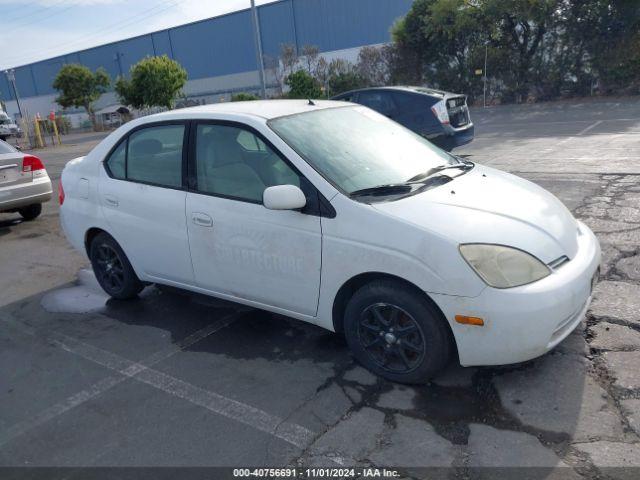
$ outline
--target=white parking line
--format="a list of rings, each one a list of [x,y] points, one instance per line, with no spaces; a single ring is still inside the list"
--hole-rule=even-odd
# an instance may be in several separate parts
[[[566,143],[574,139],[587,133],[594,128],[601,124],[604,120],[599,120],[588,126],[579,132],[573,135],[570,135],[554,144],[554,145],[548,148],[544,149],[545,152],[550,152],[556,149]]]
[[[35,428],[100,395],[128,379],[131,375],[113,376],[105,378],[83,390],[23,421],[4,429],[0,434],[0,447],[15,438],[22,435]],[[136,369],[138,373],[160,362],[185,349],[228,325],[234,321],[234,314],[231,314],[197,331],[178,342],[156,353],[136,364]],[[34,336],[38,333],[27,325],[11,322],[11,324],[30,336]],[[119,362],[123,369],[131,367],[129,362]]]
[[[11,427],[0,434],[0,446],[12,439],[39,425],[48,421],[102,393],[129,378],[151,386],[171,395],[181,398],[215,413],[269,434],[299,448],[304,448],[314,439],[315,434],[304,427],[284,420],[257,408],[196,386],[169,375],[150,368],[155,364],[229,324],[234,320],[229,316],[192,335],[183,341],[151,356],[143,362],[134,362],[118,355],[88,344],[61,333],[48,333],[44,338],[68,352],[120,373],[123,377],[108,377],[60,403],[49,408],[32,418]],[[37,333],[25,329],[31,336]]]
[[[604,120],[598,120],[591,125],[582,130],[576,134],[576,136],[580,136],[583,135],[594,128],[604,122],[602,121]]]
[[[485,121],[479,120],[481,121],[474,122],[476,126],[491,127],[493,126],[500,127],[530,128],[537,125],[573,125],[581,123],[590,123],[592,120],[580,120],[558,121],[542,121],[540,120],[528,122],[497,122],[493,123],[491,120]],[[615,118],[613,119],[604,119],[598,121],[600,122],[630,121],[638,122],[638,118]]]
[[[62,334],[57,334],[55,338],[51,339],[56,345],[69,352],[108,368],[128,377],[156,388],[164,392],[188,401],[215,413],[244,424],[274,436],[300,448],[304,448],[312,441],[315,436],[313,432],[299,425],[287,422],[280,418],[254,407],[201,388],[164,373],[154,370],[139,363],[133,362],[113,353],[98,348]]]

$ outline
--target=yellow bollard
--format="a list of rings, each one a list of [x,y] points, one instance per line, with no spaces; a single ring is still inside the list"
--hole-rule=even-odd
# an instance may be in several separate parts
[[[54,134],[57,141],[57,144],[59,145],[63,144],[61,142],[61,138],[60,138],[56,122],[54,119],[52,122]]]
[[[41,135],[39,123],[37,116],[34,119],[34,127],[36,139],[36,148],[42,148],[44,147],[44,143]]]

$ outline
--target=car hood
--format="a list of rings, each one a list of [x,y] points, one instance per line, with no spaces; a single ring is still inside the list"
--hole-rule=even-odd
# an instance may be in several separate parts
[[[513,175],[477,164],[471,171],[459,176],[449,183],[397,201],[372,204],[380,211],[430,231],[434,234],[445,236],[457,243],[488,243],[512,246],[529,252],[547,264],[563,256],[573,258],[577,251],[578,224],[570,212],[555,196],[535,184]]]

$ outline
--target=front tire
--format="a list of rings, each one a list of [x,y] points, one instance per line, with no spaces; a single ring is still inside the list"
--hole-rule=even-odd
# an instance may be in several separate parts
[[[452,342],[449,328],[443,315],[424,295],[397,282],[389,280],[378,280],[370,283],[360,288],[349,301],[345,313],[344,323],[346,340],[356,359],[364,366],[373,372],[393,382],[413,384],[425,383],[448,364],[451,358]]]
[[[40,215],[42,211],[42,204],[33,204],[26,207],[24,207],[18,210],[18,213],[22,216],[25,221],[32,221]]]
[[[138,278],[124,252],[115,240],[109,235],[105,233],[100,233],[92,240],[90,248],[90,259],[96,278],[103,289],[107,294],[116,299],[124,300],[134,298],[145,287]]]

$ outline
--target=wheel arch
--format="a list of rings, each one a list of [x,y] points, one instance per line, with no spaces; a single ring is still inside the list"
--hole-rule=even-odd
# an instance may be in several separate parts
[[[442,314],[441,310],[429,296],[429,295],[413,283],[401,277],[392,274],[381,272],[365,272],[354,276],[345,282],[340,288],[334,298],[332,310],[332,315],[333,325],[336,332],[343,332],[343,318],[347,303],[354,293],[363,286],[374,281],[381,280],[390,280],[403,285],[417,294],[425,298],[436,307],[438,311]]]
[[[101,228],[97,227],[91,227],[86,231],[84,241],[84,245],[87,256],[90,257],[90,250],[91,244],[95,237],[101,233],[105,233],[111,236],[111,234],[105,230]]]
[[[339,333],[345,332],[343,326],[345,309],[349,300],[356,291],[363,286],[374,281],[381,280],[390,280],[402,285],[409,289],[426,300],[439,312],[444,323],[449,332],[449,337],[452,343],[454,358],[458,358],[457,343],[451,325],[440,308],[426,292],[413,283],[401,277],[392,274],[381,272],[365,272],[357,275],[346,281],[340,288],[334,298],[332,309],[332,318],[334,330]]]

